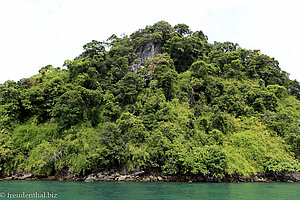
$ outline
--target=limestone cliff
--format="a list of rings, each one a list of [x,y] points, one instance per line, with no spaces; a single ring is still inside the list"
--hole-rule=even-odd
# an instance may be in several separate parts
[[[161,53],[162,53],[162,48],[161,44],[154,43],[153,41],[150,41],[136,51],[137,57],[137,58],[139,61],[139,63],[136,63],[132,65],[132,71],[136,72],[138,70],[136,69],[143,68],[145,64],[145,63],[148,59],[152,59],[153,58],[157,55]]]

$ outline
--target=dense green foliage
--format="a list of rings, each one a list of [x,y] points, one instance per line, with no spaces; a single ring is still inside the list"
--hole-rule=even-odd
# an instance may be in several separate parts
[[[37,75],[16,82],[8,81],[0,85],[0,174],[7,174],[17,171],[31,171],[36,174],[49,175],[61,170],[66,170],[78,174],[85,174],[93,170],[123,169],[128,170],[159,170],[172,174],[199,174],[218,177],[222,177],[226,174],[246,176],[259,172],[272,171],[300,171],[300,82],[289,80],[287,73],[279,69],[279,63],[274,59],[262,54],[257,50],[246,50],[231,42],[210,44],[202,31],[192,32],[186,24],[180,24],[173,27],[166,22],[162,21],[137,31],[129,36],[118,37],[114,35],[104,42],[92,41],[84,46],[84,52],[73,60],[67,60],[62,68],[55,68],[50,65],[42,68]],[[161,48],[161,53],[152,56],[143,64],[140,59],[141,53],[149,44],[156,48]],[[134,71],[133,66],[139,66]]]

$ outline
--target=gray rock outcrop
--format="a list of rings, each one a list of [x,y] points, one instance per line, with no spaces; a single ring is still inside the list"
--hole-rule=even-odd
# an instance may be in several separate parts
[[[143,68],[145,65],[146,61],[153,58],[157,55],[162,53],[162,48],[161,44],[157,44],[151,41],[152,42],[149,42],[137,50],[136,55],[137,53],[137,58],[139,61],[139,63],[136,63],[132,65],[132,71],[137,72],[137,71],[139,68]]]

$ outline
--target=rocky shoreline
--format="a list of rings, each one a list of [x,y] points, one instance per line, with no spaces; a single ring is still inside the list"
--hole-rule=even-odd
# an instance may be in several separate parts
[[[292,172],[288,171],[278,172],[273,172],[259,173],[255,175],[248,177],[243,177],[236,175],[227,175],[221,179],[214,176],[207,176],[190,174],[188,175],[180,174],[182,175],[171,175],[160,173],[149,172],[141,171],[129,173],[116,172],[113,170],[111,171],[103,171],[95,173],[92,173],[86,176],[77,176],[71,173],[58,174],[51,176],[38,176],[33,174],[29,172],[17,172],[11,175],[1,177],[0,180],[42,180],[65,181],[74,181],[95,182],[100,181],[133,182],[220,182],[284,182],[300,182],[300,172]]]

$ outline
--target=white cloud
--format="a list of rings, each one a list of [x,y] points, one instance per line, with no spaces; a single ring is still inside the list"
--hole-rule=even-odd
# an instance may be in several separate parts
[[[17,0],[13,1],[0,1],[0,15],[1,19],[0,56],[0,82],[10,79],[16,80],[36,74],[41,67],[50,64],[60,67],[66,59],[72,59],[81,53],[84,44],[94,39],[99,40],[104,40],[114,33],[118,35],[123,33],[130,34],[134,31],[161,20],[167,21],[173,25],[184,23],[188,25],[194,30],[203,30],[208,36],[210,42],[217,41],[233,41],[248,49],[260,49],[266,54],[279,60],[282,68],[292,74],[292,78],[300,79],[300,74],[297,60],[299,41],[299,30],[297,26],[297,21],[300,17],[297,11],[297,1],[288,0],[284,1],[251,0],[212,0],[208,1],[186,0],[175,0],[171,1],[159,0],[146,1],[130,0],[125,1],[117,0],[108,1],[86,0],[45,0],[41,1],[35,0]]]

